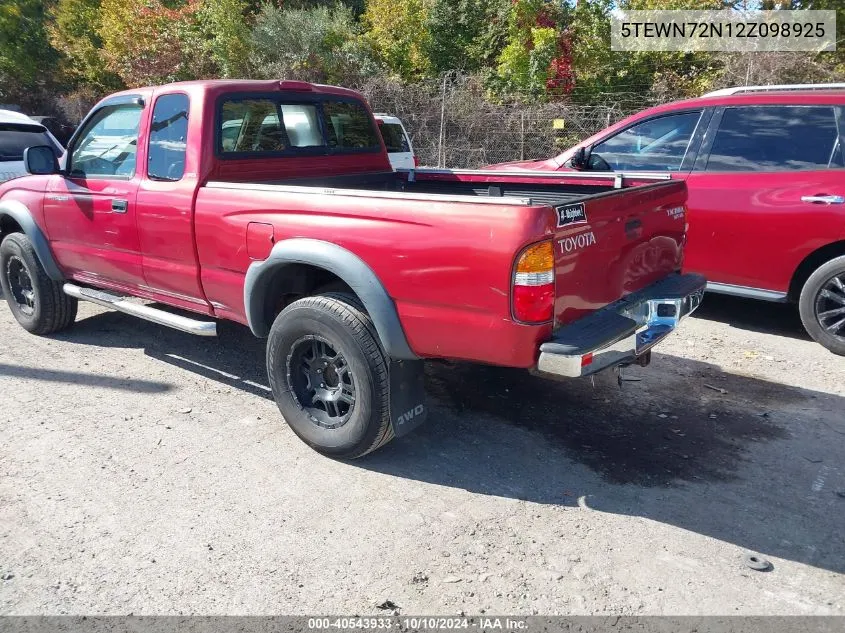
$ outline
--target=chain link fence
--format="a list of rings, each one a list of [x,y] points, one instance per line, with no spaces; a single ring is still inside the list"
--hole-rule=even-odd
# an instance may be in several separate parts
[[[549,158],[628,115],[658,102],[648,94],[618,93],[598,96],[590,106],[561,102],[527,105],[517,97],[495,102],[490,100],[478,77],[449,74],[439,80],[405,84],[382,79],[365,83],[357,87],[369,101],[374,111],[398,116],[404,122],[421,165],[430,167],[475,168],[494,163],[522,160]]]

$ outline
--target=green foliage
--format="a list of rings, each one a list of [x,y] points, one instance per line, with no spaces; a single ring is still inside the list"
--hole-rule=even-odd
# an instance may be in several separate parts
[[[580,2],[568,12],[567,18],[573,38],[573,65],[576,70],[576,88],[572,97],[587,104],[602,94],[613,93],[641,94],[657,86],[667,99],[699,94],[709,86],[703,77],[715,78],[716,57],[710,53],[652,52],[623,52],[610,50],[610,11],[616,7],[631,10],[660,9],[719,9],[725,6],[724,0],[623,0],[617,3],[612,0],[590,0]]]
[[[511,0],[435,0],[427,17],[426,29],[430,32],[429,46],[427,53],[430,63],[430,69],[434,74],[453,70],[475,72],[494,60],[503,47],[507,32],[507,16],[511,4]]]
[[[333,7],[337,5],[342,5],[351,9],[355,18],[359,18],[364,12],[366,4],[366,0],[276,0],[275,4],[291,9],[308,9],[321,6]]]
[[[202,77],[284,77],[356,86],[374,77],[409,82],[435,78],[454,70],[475,75],[480,90],[497,101],[512,99],[532,103],[561,99],[590,105],[610,95],[616,101],[640,102],[696,95],[711,88],[750,82],[841,81],[845,73],[845,0],[0,0],[0,98],[5,101],[41,103],[46,95],[72,91],[64,101],[76,108],[113,89]],[[837,12],[839,50],[829,53],[760,53],[755,55],[663,52],[617,52],[610,50],[610,14],[615,9],[731,9],[749,6],[777,9],[831,9]]]
[[[101,11],[101,20],[98,31],[103,43],[102,53],[109,69],[113,72],[128,86],[132,87],[193,78],[204,74],[210,70],[202,65],[203,59],[196,46],[198,28],[197,11],[197,2],[193,0],[185,3],[165,3],[160,0],[102,0]]]
[[[200,4],[196,14],[197,25],[202,42],[202,50],[211,57],[220,76],[229,78],[244,77],[249,74],[250,40],[250,30],[246,16],[250,8],[247,0],[206,0]]]
[[[367,0],[363,20],[367,30],[367,38],[376,54],[386,69],[406,80],[418,79],[427,75],[431,69],[431,61],[428,56],[431,46],[431,34],[427,27],[429,14],[434,0]]]
[[[74,83],[83,84],[99,90],[106,91],[119,88],[122,82],[114,73],[110,72],[102,55],[102,40],[98,32],[101,23],[100,0],[58,0],[51,10],[50,15],[52,22],[49,28],[50,40],[54,48],[63,55],[61,71]]]
[[[351,8],[341,5],[331,7],[320,5],[309,8],[284,8],[268,3],[263,5],[255,20],[251,38],[251,63],[258,75],[270,78],[283,78],[334,83],[352,83],[363,74],[373,72],[374,63],[366,42],[361,38]]]
[[[0,96],[8,98],[26,91],[28,87],[44,79],[46,69],[56,62],[57,55],[49,43],[46,28],[45,2],[38,0],[0,0]]]
[[[499,96],[541,101],[547,98],[547,84],[550,78],[550,64],[561,52],[561,36],[559,27],[563,14],[559,8],[542,0],[514,0],[508,22],[507,43],[498,58],[495,74],[490,77],[487,85]]]

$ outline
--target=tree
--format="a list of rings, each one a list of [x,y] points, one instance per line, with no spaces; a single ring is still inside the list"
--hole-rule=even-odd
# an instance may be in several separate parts
[[[540,0],[513,0],[509,18],[507,42],[498,59],[496,71],[489,84],[500,96],[515,97],[521,100],[545,100],[550,96],[560,96],[569,92],[572,87],[573,75],[570,56],[570,34],[562,27],[565,8]]]
[[[426,28],[430,34],[427,53],[432,72],[437,73],[453,70],[468,72],[476,72],[496,58],[503,47],[507,32],[507,17],[512,0],[434,0],[427,17]]]
[[[217,74],[223,77],[243,77],[249,75],[250,39],[250,30],[246,17],[250,7],[246,0],[206,0],[198,7],[196,15],[198,28],[203,50],[210,56],[216,67]]]
[[[58,0],[49,13],[53,23],[49,28],[50,42],[63,56],[61,68],[66,77],[74,83],[83,84],[101,91],[106,91],[119,88],[121,84],[119,77],[110,71],[102,54],[103,41],[98,32],[101,24],[101,0]]]
[[[382,64],[391,72],[406,80],[412,80],[427,76],[432,68],[428,55],[431,34],[427,28],[428,16],[434,0],[367,0],[365,12],[362,19],[367,29],[366,35]]]
[[[259,75],[270,78],[285,78],[354,85],[359,77],[373,72],[374,65],[370,51],[361,37],[351,9],[342,5],[331,7],[320,5],[309,8],[285,8],[266,3],[256,17],[251,38],[252,55],[251,62]]]
[[[172,7],[166,5],[160,0],[102,0],[100,25],[98,31],[103,43],[103,55],[110,70],[119,76],[126,85],[131,87],[194,78],[210,74],[214,71],[203,54],[202,47],[190,45],[196,42],[199,31],[197,15],[199,0],[189,0]]]
[[[642,102],[642,96],[657,93],[665,100],[699,94],[709,86],[706,80],[717,72],[718,58],[711,53],[657,52],[640,52],[612,51],[610,47],[610,25],[611,11],[616,8],[628,10],[684,9],[697,10],[728,8],[724,0],[604,0],[582,0],[568,12],[567,21],[572,34],[572,53],[575,72],[575,87],[573,99],[592,103],[599,95],[610,93],[622,99],[629,95],[634,101]]]
[[[27,95],[36,85],[50,78],[51,72],[57,61],[57,54],[50,44],[45,27],[46,18],[45,3],[40,0],[0,0],[0,95],[5,99],[18,99]]]

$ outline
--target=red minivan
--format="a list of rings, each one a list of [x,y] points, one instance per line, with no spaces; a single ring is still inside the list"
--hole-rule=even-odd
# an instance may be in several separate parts
[[[571,170],[663,174],[687,181],[689,224],[685,269],[706,275],[710,291],[770,301],[796,303],[807,332],[830,351],[845,356],[845,158],[842,151],[845,138],[845,84],[743,87],[716,91],[697,98],[654,107],[627,118],[552,159],[493,165],[494,170]]]

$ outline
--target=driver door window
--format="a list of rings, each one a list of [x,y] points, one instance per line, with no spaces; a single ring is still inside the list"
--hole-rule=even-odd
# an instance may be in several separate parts
[[[632,171],[679,171],[691,140],[701,116],[701,110],[668,115],[650,119],[632,126],[594,146],[591,157],[591,165],[593,170]]]
[[[106,107],[99,111],[89,123],[72,150],[70,162],[70,176],[83,178],[96,177],[116,177],[130,178],[135,174],[139,124],[141,118],[142,108],[134,105],[128,106],[120,106]]]
[[[136,104],[120,104],[100,108],[84,126],[68,151],[69,157],[68,172],[51,178],[43,208],[53,251],[62,269],[75,278],[88,280],[95,285],[105,282],[114,287],[136,288],[145,285],[135,207],[140,179],[135,175],[139,123],[144,109]]]

